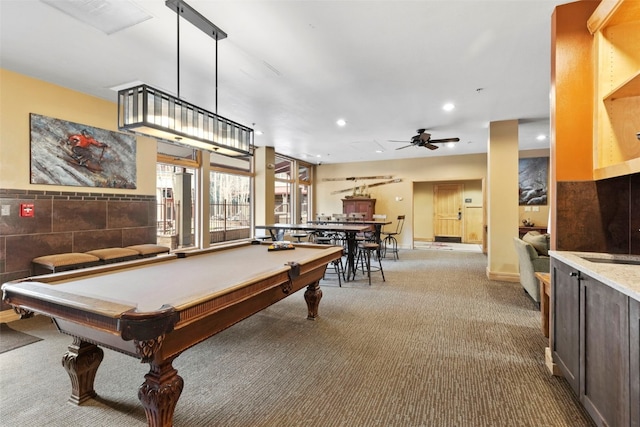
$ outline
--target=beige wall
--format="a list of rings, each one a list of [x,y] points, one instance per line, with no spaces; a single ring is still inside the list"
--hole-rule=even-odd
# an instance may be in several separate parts
[[[0,99],[0,157],[2,161],[0,169],[0,188],[61,191],[90,191],[91,188],[48,185],[30,185],[30,127],[29,114],[33,113],[83,124],[103,129],[117,131],[117,105],[113,103],[5,70],[0,68],[0,85],[2,92]],[[137,137],[137,190],[119,189],[100,189],[105,193],[121,193],[155,195],[156,143],[152,138]]]
[[[376,213],[385,213],[395,224],[395,218],[399,215],[406,215],[405,229],[399,239],[400,248],[412,248],[415,231],[415,224],[424,222],[422,215],[429,215],[419,208],[416,212],[416,204],[428,203],[425,199],[426,195],[420,193],[415,200],[414,183],[462,181],[481,181],[486,177],[487,157],[484,153],[471,155],[426,157],[391,161],[365,162],[321,165],[317,167],[315,199],[316,213],[334,214],[342,212],[342,198],[351,193],[331,194],[332,192],[353,187],[354,181],[322,181],[326,178],[388,175],[395,179],[401,179],[401,182],[369,188],[372,198],[376,198]],[[356,185],[369,184],[386,180],[377,180],[357,181]],[[423,228],[418,233],[424,233]],[[518,196],[516,191],[514,198]]]

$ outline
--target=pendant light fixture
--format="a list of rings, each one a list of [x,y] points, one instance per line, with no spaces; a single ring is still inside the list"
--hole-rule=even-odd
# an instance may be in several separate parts
[[[212,23],[182,0],[166,0],[165,5],[177,13],[177,69],[177,97],[144,84],[118,91],[118,129],[157,138],[170,142],[206,150],[233,157],[251,156],[253,152],[253,129],[223,117],[217,114],[217,41],[226,38],[227,34]],[[215,70],[216,90],[215,100],[216,112],[211,112],[180,99],[180,28],[180,17],[182,17],[215,40],[216,46]]]

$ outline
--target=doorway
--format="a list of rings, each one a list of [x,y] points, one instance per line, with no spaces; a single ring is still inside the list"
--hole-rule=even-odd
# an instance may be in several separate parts
[[[456,242],[478,244],[483,245],[484,239],[483,227],[485,214],[483,199],[484,201],[483,179],[470,180],[423,182],[415,182],[413,189],[413,226],[414,242]]]
[[[463,184],[436,184],[434,187],[434,216],[434,241],[439,242],[449,242],[462,243],[462,204]]]

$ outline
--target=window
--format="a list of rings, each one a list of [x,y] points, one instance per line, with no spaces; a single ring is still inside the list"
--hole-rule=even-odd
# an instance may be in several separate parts
[[[215,153],[209,153],[209,164],[203,164],[201,152],[190,147],[166,143],[159,141],[157,160],[157,218],[158,242],[174,249],[181,247],[207,245],[207,238],[209,244],[241,239],[249,238],[253,211],[252,201],[253,175],[252,171],[253,159],[228,157]],[[205,200],[196,200],[196,190],[199,186],[199,172],[209,175],[210,181],[208,195],[206,189],[200,197]],[[190,180],[190,208],[180,209],[184,197],[181,192],[185,185],[180,184],[183,178]]]
[[[215,171],[210,171],[210,219],[209,223],[210,243],[215,243],[246,238],[250,237],[251,213],[251,177],[247,176]]]
[[[276,223],[306,223],[311,216],[311,180],[310,176],[311,170],[311,165],[299,161],[291,158],[276,154],[275,181],[275,219]],[[294,171],[298,171],[297,175]]]
[[[212,153],[210,165],[209,212],[209,225],[210,243],[216,243],[242,239],[250,237],[253,209],[252,204],[252,182],[253,176],[251,172],[252,160],[243,158],[232,158]]]
[[[310,167],[305,164],[298,164],[298,171],[298,210],[301,223],[306,223],[308,220],[313,218],[311,211],[311,189],[312,191],[310,172]]]
[[[156,167],[157,233],[157,243],[176,249],[180,247],[187,247],[195,245],[195,208],[196,204],[195,195],[195,188],[196,170],[169,164],[158,163]],[[180,183],[184,178],[189,186],[188,193],[184,194]],[[184,202],[188,203],[188,208],[183,208]]]

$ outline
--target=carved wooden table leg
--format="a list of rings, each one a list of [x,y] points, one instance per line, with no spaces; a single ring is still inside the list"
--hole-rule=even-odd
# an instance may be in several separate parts
[[[74,337],[73,344],[68,346],[68,351],[63,356],[62,363],[70,378],[72,386],[72,391],[69,402],[79,405],[87,400],[96,396],[94,388],[94,382],[97,370],[103,358],[104,354],[103,350],[93,344],[82,341],[80,338]]]
[[[320,289],[319,280],[313,283],[308,285],[306,290],[304,294],[304,297],[308,307],[308,315],[307,319],[311,320],[315,320],[318,314],[318,309],[319,303],[322,297],[322,290]]]
[[[175,408],[183,388],[183,379],[177,375],[177,372],[172,365],[173,358],[162,362],[159,366],[154,362],[150,362],[150,369],[149,373],[145,375],[145,382],[139,387],[138,396],[145,410],[149,427],[171,427],[173,424],[173,416]]]

